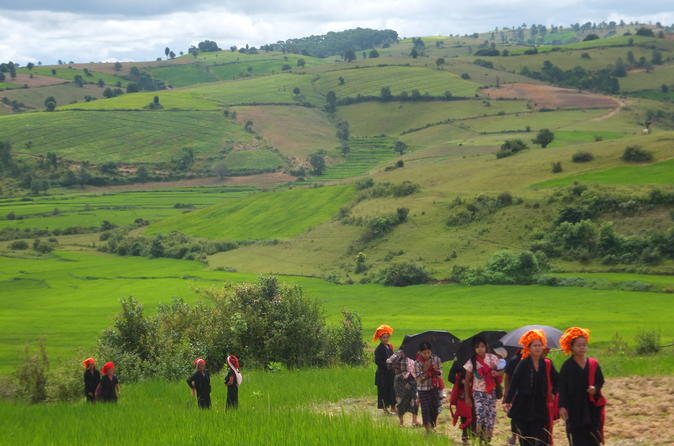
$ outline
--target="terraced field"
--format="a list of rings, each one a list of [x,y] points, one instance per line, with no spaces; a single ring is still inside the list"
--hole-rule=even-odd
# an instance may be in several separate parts
[[[478,84],[461,79],[458,75],[445,71],[416,67],[407,67],[394,66],[390,67],[373,67],[332,71],[322,73],[314,85],[317,90],[324,94],[331,90],[335,92],[338,98],[372,95],[379,96],[382,88],[389,87],[393,95],[397,95],[405,91],[409,94],[414,90],[418,90],[421,94],[428,93],[435,96],[443,96],[448,90],[453,96],[462,97],[472,97],[477,93]],[[344,77],[344,84],[340,86],[339,77]]]
[[[348,143],[350,148],[349,153],[344,156],[344,161],[329,166],[324,174],[314,179],[324,181],[342,179],[366,174],[377,165],[384,161],[392,159],[398,154],[393,150],[395,139],[387,137],[361,137],[359,138],[351,138]]]
[[[228,141],[251,141],[253,136],[246,132],[234,121],[224,118],[220,112],[165,112],[161,111],[127,112],[100,112],[69,111],[61,112],[13,115],[0,117],[0,133],[13,144],[15,150],[35,154],[57,153],[61,157],[98,163],[107,161],[126,162],[154,162],[169,161],[174,153],[184,147],[191,147],[198,155],[218,153]],[[29,149],[25,144],[32,141]]]
[[[16,73],[27,74],[31,73],[42,76],[54,77],[68,81],[73,81],[76,75],[80,75],[85,82],[91,82],[95,83],[102,79],[107,86],[115,86],[118,82],[121,86],[125,86],[128,84],[129,80],[123,77],[100,72],[90,71],[91,76],[87,75],[84,70],[59,66],[60,67],[36,66],[31,70],[26,69],[28,68],[20,68]]]

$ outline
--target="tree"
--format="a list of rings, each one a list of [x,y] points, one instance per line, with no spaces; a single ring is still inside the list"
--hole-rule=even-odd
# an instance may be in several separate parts
[[[415,59],[419,56],[419,54],[416,48],[416,47],[412,49],[410,53],[410,56]]]
[[[174,170],[179,171],[186,171],[193,165],[195,157],[193,149],[189,148],[183,148],[172,157],[172,162]]]
[[[316,175],[322,175],[325,169],[326,165],[324,157],[318,153],[314,153],[309,157],[309,162],[313,169],[313,173]]]
[[[77,86],[81,88],[85,83],[85,82],[81,75],[78,74],[74,76],[74,81]]]
[[[26,65],[26,66],[29,71],[33,69],[35,65],[34,63],[30,62]]]
[[[293,94],[297,96],[297,94],[298,96],[301,92],[300,88],[296,87],[294,88],[293,89]]]
[[[140,182],[145,182],[147,181],[149,177],[149,173],[146,167],[144,166],[140,166],[136,171],[136,179]]]
[[[349,139],[349,123],[346,121],[339,121],[337,125],[337,130],[336,135],[340,140],[345,141]]]
[[[337,100],[335,92],[331,90],[327,93],[326,98],[326,105],[325,107],[326,111],[330,112],[334,112],[336,108],[336,104]]]
[[[105,85],[105,83],[103,79],[99,79],[97,82],[97,86],[101,88],[103,88]]]
[[[635,65],[636,63],[636,59],[633,52],[631,50],[627,52],[627,60],[630,66],[631,65]]]
[[[515,154],[521,151],[528,149],[528,145],[520,139],[515,139],[511,140],[507,140],[501,145],[499,150],[496,155],[497,159],[507,157]]]
[[[171,50],[170,51],[169,47],[166,47],[164,51],[166,57],[168,58],[169,55]]]
[[[301,58],[297,60],[297,67],[304,67],[306,63],[305,59]]]
[[[174,59],[176,56],[177,55],[173,52],[175,51],[170,51],[169,56],[170,59]]]
[[[668,93],[669,91],[669,89],[668,85],[664,84],[662,84],[660,88],[662,93]]]
[[[118,72],[121,71],[122,68],[122,64],[119,62],[115,62],[114,66],[114,70]]]
[[[662,53],[659,51],[653,51],[652,56],[651,63],[654,65],[661,65],[663,62]]]
[[[338,79],[339,83],[339,85],[344,85],[345,81],[345,80],[341,75]]]
[[[554,139],[554,133],[548,129],[541,129],[538,133],[536,137],[532,141],[533,143],[539,145],[543,148],[546,148]]]
[[[377,50],[376,49],[372,49],[369,53],[369,58],[378,58],[379,56],[379,54]]]
[[[46,108],[46,110],[51,112],[52,110],[53,112],[56,107],[56,101],[54,97],[52,96],[50,96],[45,99],[44,104]]]
[[[598,40],[599,38],[600,37],[596,34],[592,33],[593,34],[588,34],[583,40],[583,41],[587,41]]]
[[[653,156],[651,152],[644,150],[640,146],[628,146],[625,150],[622,157],[623,160],[629,162],[647,162],[653,160]]]
[[[636,31],[636,35],[639,36],[651,37],[655,37],[655,36],[654,32],[650,29],[645,27],[641,27]]]
[[[344,61],[349,62],[356,60],[356,55],[354,50],[353,49],[349,49],[344,52],[343,57]]]
[[[392,95],[390,87],[386,86],[381,88],[381,98],[385,101],[387,101],[391,99],[392,97]]]
[[[215,41],[205,40],[203,41],[198,43],[198,50],[201,52],[215,52],[220,51],[220,49]]]
[[[220,180],[222,180],[230,174],[229,168],[228,168],[227,164],[223,161],[216,163],[213,168],[213,173],[218,176]]]
[[[394,148],[395,152],[402,156],[408,147],[407,144],[402,141],[399,140],[395,142]]]
[[[445,59],[442,57],[436,59],[436,66],[439,67],[445,64]]]

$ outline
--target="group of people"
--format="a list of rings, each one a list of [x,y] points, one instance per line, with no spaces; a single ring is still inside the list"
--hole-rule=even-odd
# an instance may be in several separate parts
[[[587,356],[590,333],[587,329],[572,327],[565,331],[559,341],[562,352],[569,356],[558,373],[551,360],[546,357],[549,350],[545,333],[541,330],[528,330],[519,340],[521,347],[516,354],[506,362],[507,350],[501,347],[491,349],[485,340],[478,337],[473,338],[471,358],[454,361],[447,380],[453,385],[449,405],[455,425],[460,420],[464,445],[476,438],[482,444],[490,443],[496,421],[498,399],[502,399],[503,408],[511,419],[511,445],[519,440],[520,446],[543,446],[552,445],[553,426],[560,417],[565,423],[567,436],[570,446],[597,446],[603,442],[604,409],[606,401],[601,392],[604,382],[602,371],[596,359]],[[376,365],[375,383],[377,387],[378,407],[388,414],[396,414],[403,426],[405,413],[412,413],[412,424],[418,427],[418,412],[421,408],[423,425],[428,433],[434,431],[445,396],[442,362],[433,352],[433,346],[426,342],[421,344],[415,358],[408,358],[402,348],[395,352],[389,341],[394,329],[387,325],[381,325],[375,332],[373,340],[380,342],[373,353]]]
[[[85,369],[83,378],[85,396],[88,402],[116,402],[120,394],[120,388],[119,381],[115,373],[115,365],[112,361],[105,363],[101,370],[97,370],[94,358],[88,358],[82,362]],[[187,380],[187,384],[196,400],[199,408],[206,409],[211,408],[211,397],[210,373],[206,366],[206,360],[197,357],[194,361],[195,372]],[[242,375],[239,369],[239,360],[235,355],[230,355],[225,359],[228,366],[228,372],[225,378],[225,384],[228,388],[226,406],[228,408],[238,408],[238,388],[242,382]]]

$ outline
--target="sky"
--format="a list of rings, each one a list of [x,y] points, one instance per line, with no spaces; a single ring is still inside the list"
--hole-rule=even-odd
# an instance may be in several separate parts
[[[674,24],[674,0],[650,0],[643,2],[628,0],[475,0],[467,1],[441,0],[197,0],[0,0],[0,61],[54,63],[58,60],[80,62],[153,60],[163,55],[166,46],[178,53],[205,39],[214,40],[223,48],[248,44],[254,46],[286,39],[359,27],[396,30],[401,36],[464,34],[525,24],[566,25],[578,22],[619,20]]]

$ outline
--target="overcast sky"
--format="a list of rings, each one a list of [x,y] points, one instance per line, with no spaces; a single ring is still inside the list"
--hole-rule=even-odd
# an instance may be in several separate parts
[[[566,25],[577,22],[615,20],[674,23],[674,0],[650,0],[643,2],[627,0],[475,0],[458,2],[450,0],[238,0],[0,0],[0,61],[55,63],[59,59],[78,62],[128,60],[154,60],[167,45],[177,53],[204,39],[214,40],[222,47],[245,44],[258,45],[285,39],[357,27],[386,28],[394,29],[402,36],[469,33],[525,23]]]

